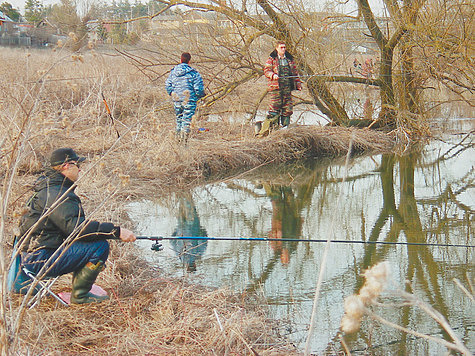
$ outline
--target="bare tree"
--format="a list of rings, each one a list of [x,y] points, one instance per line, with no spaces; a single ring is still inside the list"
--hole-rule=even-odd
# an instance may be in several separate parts
[[[267,0],[245,1],[238,3],[214,0],[204,3],[182,0],[158,0],[173,12],[166,12],[180,18],[181,26],[163,36],[155,43],[159,49],[152,53],[161,55],[153,57],[128,53],[129,58],[145,71],[165,64],[170,65],[171,52],[166,43],[173,42],[173,51],[192,47],[200,56],[200,63],[208,80],[210,93],[205,99],[204,106],[210,106],[262,75],[262,63],[267,50],[271,49],[275,40],[286,41],[288,49],[295,57],[302,75],[306,79],[310,100],[301,98],[300,103],[312,103],[334,124],[393,128],[400,127],[409,134],[420,134],[420,118],[424,111],[420,101],[423,81],[430,78],[440,81],[461,95],[463,91],[473,91],[471,70],[463,69],[470,60],[468,53],[469,34],[473,27],[469,21],[473,16],[473,9],[468,7],[465,0],[405,0],[401,2],[390,0],[383,1],[390,16],[378,19],[367,0],[357,0],[358,12],[357,17],[331,12],[314,11],[305,2]],[[366,121],[353,120],[348,104],[348,93],[357,86],[379,88],[380,111],[375,121],[369,114]],[[376,44],[380,59],[377,71],[358,76],[347,69],[351,66],[350,57],[353,52],[348,47],[366,39]],[[447,49],[446,61],[436,57],[434,50],[427,51],[439,37],[444,39]],[[443,17],[443,25],[432,36],[431,29],[435,27],[429,22]],[[458,63],[453,70],[439,70],[442,63]],[[252,95],[256,108],[263,99],[263,95]],[[197,25],[196,16],[206,19],[208,24]],[[465,47],[465,56],[461,59],[455,55],[460,53]],[[462,25],[454,25],[456,20],[465,19]],[[433,2],[438,3],[437,7],[433,8]],[[162,70],[155,74],[164,75]],[[459,35],[452,36],[458,30]]]

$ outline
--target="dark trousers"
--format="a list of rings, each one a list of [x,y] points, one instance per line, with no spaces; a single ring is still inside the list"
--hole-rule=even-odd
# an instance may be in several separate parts
[[[36,274],[45,266],[44,271],[48,270],[45,276],[53,277],[77,271],[83,268],[89,262],[95,264],[100,261],[106,262],[109,254],[109,244],[105,239],[91,242],[83,242],[79,241],[75,242],[68,247],[55,250],[51,249],[43,249],[30,253],[22,255],[22,264]]]

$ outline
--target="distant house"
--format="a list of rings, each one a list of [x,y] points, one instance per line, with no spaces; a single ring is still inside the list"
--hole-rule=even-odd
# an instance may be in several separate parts
[[[180,29],[183,25],[183,18],[175,14],[167,15],[161,15],[156,17],[152,19],[151,26],[151,30],[158,34],[159,33],[163,34],[168,32],[172,32]]]
[[[12,20],[1,11],[0,12],[0,35],[7,34],[9,34],[15,31],[15,22]]]
[[[16,24],[19,32],[21,36],[21,34],[26,34],[30,31],[36,27],[33,24],[25,22],[21,22]]]
[[[63,43],[67,38],[67,36],[63,34],[60,28],[52,23],[46,18],[44,18],[32,28],[28,29],[28,34],[32,40],[32,45],[37,46],[47,46],[56,45],[60,39]]]

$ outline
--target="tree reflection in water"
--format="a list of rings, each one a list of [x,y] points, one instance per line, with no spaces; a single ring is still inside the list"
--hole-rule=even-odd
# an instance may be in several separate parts
[[[379,242],[397,242],[473,244],[473,205],[466,199],[474,187],[473,145],[467,138],[457,144],[431,143],[423,151],[400,156],[390,154],[370,157],[354,157],[350,164],[348,177],[343,180],[344,160],[323,161],[255,170],[237,179],[207,185],[196,189],[179,203],[178,227],[162,228],[177,215],[174,209],[164,208],[149,220],[141,219],[144,232],[154,235],[168,234],[174,231],[174,235],[206,236],[205,225],[211,236],[256,237],[327,239],[331,224],[335,226],[333,239]],[[456,330],[469,348],[475,349],[473,330],[473,314],[467,313],[471,303],[451,280],[456,277],[470,290],[469,281],[473,281],[473,251],[467,248],[365,244],[332,244],[318,308],[317,331],[312,342],[312,350],[320,354],[341,350],[338,327],[343,313],[343,298],[359,291],[363,282],[361,275],[367,268],[387,259],[394,271],[394,280],[407,292],[413,293],[439,311]],[[292,324],[290,329],[292,341],[300,345],[304,343],[323,248],[322,244],[284,241],[278,242],[213,241],[203,246],[206,250],[199,267],[200,282],[212,286],[225,286],[241,292],[264,294],[271,311],[280,320],[287,318]],[[429,349],[437,354],[445,351],[429,343],[370,321],[363,323],[362,329],[347,340],[351,350],[369,350],[374,354],[424,354]],[[382,316],[406,328],[427,332],[447,339],[443,330],[424,313],[411,306],[381,309]],[[184,246],[177,246],[173,248],[181,254]]]
[[[458,187],[454,190],[449,183],[438,197],[415,199],[415,167],[421,167],[422,152],[415,152],[404,156],[382,155],[378,169],[380,176],[382,195],[382,207],[368,236],[362,231],[361,239],[369,241],[456,244],[465,243],[470,244],[471,232],[474,210],[458,201],[457,196],[473,186],[473,168],[457,182],[451,182]],[[409,293],[417,292],[418,296],[438,310],[447,320],[451,320],[450,308],[451,302],[444,290],[454,275],[468,283],[469,273],[473,265],[469,257],[468,266],[461,266],[460,271],[443,269],[440,256],[445,256],[448,264],[451,256],[458,253],[448,247],[405,245],[407,265],[400,267],[407,282],[403,288]],[[340,184],[343,180],[329,177],[328,171],[322,170],[319,175],[310,174],[306,183],[294,182],[290,185],[263,183],[263,187],[272,205],[272,221],[269,237],[278,238],[302,238],[302,211],[315,203],[313,193],[318,189],[321,199],[331,184]],[[354,267],[356,282],[353,287],[355,292],[361,288],[363,281],[361,275],[365,270],[379,262],[388,259],[397,247],[393,245],[366,244],[362,256]],[[298,243],[286,242],[272,242],[271,245],[275,252],[274,258],[269,259],[260,276],[250,282],[246,291],[254,291],[271,276],[279,258],[284,265],[289,263],[292,253],[296,251]],[[401,326],[417,330],[418,325],[414,325],[415,321],[421,318],[421,311],[407,305],[395,311]],[[415,342],[414,337],[399,331],[398,341],[384,347],[400,354],[406,354],[410,344]],[[349,344],[356,348],[362,344],[368,345],[375,336],[373,327],[364,328],[356,335],[349,338]],[[440,156],[431,163],[423,163],[423,169],[428,181],[439,171]],[[465,324],[459,327],[465,330],[465,341],[470,340],[468,320],[456,321]],[[328,353],[340,342],[336,333],[328,345]],[[448,340],[452,340],[442,327],[438,326],[439,331],[431,331]],[[452,230],[447,225],[466,231],[457,233],[455,239],[450,238]],[[346,180],[355,181],[367,177],[368,173],[350,177]],[[466,241],[460,241],[460,235],[467,235]],[[461,150],[471,149],[472,145],[465,145]],[[399,173],[399,181],[395,181],[395,172]],[[362,211],[363,224],[366,219]],[[420,221],[423,215],[425,222]],[[399,189],[399,195],[394,190]]]

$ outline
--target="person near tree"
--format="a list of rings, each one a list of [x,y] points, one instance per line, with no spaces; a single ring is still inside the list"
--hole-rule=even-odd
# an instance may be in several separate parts
[[[270,108],[266,118],[261,127],[258,136],[265,136],[273,129],[280,126],[285,127],[289,125],[291,116],[293,112],[292,90],[302,90],[302,84],[292,55],[286,51],[286,44],[282,41],[278,41],[273,52],[272,51],[264,66],[264,74],[268,81],[268,89],[270,96]]]
[[[184,52],[181,56],[181,63],[175,66],[171,71],[166,81],[166,91],[172,98],[174,104],[174,108],[176,116],[176,134],[179,141],[186,143],[189,135],[192,118],[195,113],[198,100],[204,96],[204,89],[203,80],[199,72],[189,65],[191,58],[190,53]]]

